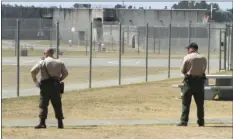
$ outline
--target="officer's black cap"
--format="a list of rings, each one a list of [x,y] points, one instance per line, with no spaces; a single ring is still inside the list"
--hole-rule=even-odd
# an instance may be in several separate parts
[[[198,49],[198,45],[196,43],[192,43],[190,44],[186,47],[187,49],[192,48],[196,49],[197,51]]]

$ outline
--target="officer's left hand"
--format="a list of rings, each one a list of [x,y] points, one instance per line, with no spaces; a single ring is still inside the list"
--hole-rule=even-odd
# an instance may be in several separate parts
[[[40,84],[37,80],[36,85],[36,87],[40,87]]]

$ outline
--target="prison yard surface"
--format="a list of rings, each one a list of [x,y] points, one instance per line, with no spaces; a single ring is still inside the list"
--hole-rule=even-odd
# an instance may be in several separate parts
[[[119,59],[115,58],[93,58],[92,63],[92,87],[99,87],[114,86],[119,84]],[[70,76],[67,78],[66,83],[65,91],[71,91],[75,89],[81,89],[89,87],[89,58],[70,58],[64,57],[60,60],[63,60],[67,67],[70,72]],[[121,59],[121,84],[126,84],[137,83],[146,81],[146,60],[141,58],[130,58],[126,59]],[[181,75],[179,71],[180,65],[183,59],[171,59],[170,74],[168,69],[168,59],[164,58],[165,59],[148,59],[148,81],[154,81],[163,79],[167,79],[169,74],[171,78],[178,77]],[[35,87],[31,80],[30,70],[33,65],[40,61],[40,57],[20,57],[19,75],[20,79],[19,81],[20,87],[20,96],[34,95],[38,95],[39,89]],[[15,80],[17,73],[17,57],[3,57],[2,61],[3,65],[3,90],[2,94],[3,98],[16,96],[16,88],[17,80]],[[218,67],[219,61],[215,59],[210,59],[210,72],[214,72],[218,71]]]
[[[118,70],[120,70],[116,67],[93,67],[92,72],[92,81],[100,81],[112,79],[117,79],[118,77]],[[69,68],[69,72],[71,76],[68,76],[65,82],[68,84],[77,83],[88,82],[89,78],[89,68],[88,66],[84,66],[80,67],[76,66],[76,67]],[[16,80],[15,81],[16,73],[16,66],[14,65],[3,65],[2,68],[2,72],[4,73],[2,76],[2,87],[5,88],[15,88]],[[24,89],[28,88],[32,88],[36,86],[35,85],[32,81],[30,74],[30,70],[33,66],[20,66],[20,88]],[[141,67],[122,67],[122,79],[132,77],[142,76],[145,75],[145,68]],[[157,74],[166,73],[167,72],[167,68],[163,67],[159,68],[155,67],[151,68],[149,74],[153,74],[153,75]],[[179,71],[179,68],[171,68],[172,71]],[[39,77],[40,73],[39,75],[38,73],[38,79]]]
[[[132,138],[145,139],[153,139],[155,138],[162,139],[166,138],[185,139],[189,138],[194,139],[228,139],[232,138],[232,101],[205,101],[205,111],[206,127],[198,127],[196,123],[196,105],[192,100],[190,115],[190,123],[188,127],[176,127],[175,125],[179,120],[181,112],[181,102],[179,89],[171,88],[172,84],[182,83],[182,78],[173,78],[175,79],[164,80],[151,82],[113,87],[98,88],[68,91],[62,97],[64,114],[65,118],[64,122],[66,126],[64,130],[57,130],[56,125],[56,121],[54,117],[54,113],[51,105],[49,106],[48,123],[48,129],[44,130],[34,130],[33,127],[38,121],[38,114],[39,110],[38,106],[39,100],[39,96],[29,96],[25,97],[2,99],[3,137],[8,139],[19,138],[25,139],[38,138],[50,138],[54,137],[59,139],[68,138],[83,138],[87,139],[106,138],[116,139],[120,138],[125,139]],[[232,74],[232,72],[226,72],[220,74]]]
[[[54,41],[51,42],[47,40],[24,40],[20,41],[21,50],[26,49],[27,51],[28,56],[42,56],[44,51],[44,49],[51,47],[55,49],[56,49],[56,42]],[[65,42],[61,42],[59,46],[59,50],[61,53],[60,57],[80,57],[82,58],[89,57],[90,50],[90,46],[89,44],[85,45],[71,45],[71,48],[69,44]],[[119,44],[117,43],[113,45],[111,44],[106,44],[104,48],[106,48],[99,51],[98,46],[97,44],[93,44],[92,48],[93,52],[92,53],[93,58],[118,58],[119,56]],[[146,50],[145,46],[143,47],[137,48],[133,48],[129,45],[124,45],[124,51],[122,47],[122,58],[146,58]],[[5,57],[14,57],[16,56],[16,52],[15,45],[13,41],[9,41],[3,40],[2,47],[2,56]],[[157,48],[155,50],[151,49],[148,52],[148,58],[155,59],[167,58],[169,57],[169,53],[168,48],[166,49],[161,48],[161,50]],[[170,58],[175,59],[182,59],[185,54],[187,53],[185,49],[180,49],[172,48]],[[213,51],[211,47],[210,53],[210,57],[213,58],[218,58],[219,53],[217,51]],[[207,56],[207,51],[200,52]]]

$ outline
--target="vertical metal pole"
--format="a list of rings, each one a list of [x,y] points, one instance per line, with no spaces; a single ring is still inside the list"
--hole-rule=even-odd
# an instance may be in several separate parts
[[[153,51],[155,54],[155,35],[154,38],[153,44],[154,48],[153,46]]]
[[[17,58],[17,27],[14,33],[15,34],[14,38],[15,36],[14,41],[14,43],[15,47],[14,45],[15,49],[15,55]],[[16,20],[16,22],[17,22],[17,21]]]
[[[148,80],[148,22],[146,25],[146,83]]]
[[[231,68],[230,68],[231,70],[233,69],[233,21],[231,25],[231,53],[230,54],[231,56],[230,56],[231,57],[230,60],[231,60],[230,65]],[[233,12],[233,9],[232,9],[232,12]],[[233,5],[233,2],[232,2]],[[233,7],[232,8],[233,8]]]
[[[86,55],[87,57],[88,49],[88,47],[87,49],[88,45],[87,33],[87,29],[86,32]],[[101,45],[102,45],[102,44],[101,43]]]
[[[91,21],[90,30],[90,55],[89,68],[89,88],[91,88],[92,82],[92,27],[93,29],[92,24],[93,24]]]
[[[159,32],[158,36],[159,40],[158,45],[158,54],[160,54],[160,50],[161,40],[161,27],[159,27]]]
[[[230,62],[231,60],[230,65],[230,70],[233,70],[233,17],[232,15],[231,24],[231,47],[230,51],[231,49],[230,56]],[[233,0],[232,2],[232,12],[231,10],[233,16]],[[233,113],[232,112],[232,114],[233,114]]]
[[[161,38],[161,27],[159,27],[159,35],[158,33],[159,43],[158,41],[159,45],[158,50],[158,54],[160,54],[160,50],[161,40],[162,36]]]
[[[95,46],[96,40],[94,38],[94,52],[95,50]]]
[[[208,71],[208,75],[210,71],[210,35],[211,35],[210,31],[211,27],[210,29],[210,22],[208,25],[208,56],[207,60],[208,64],[207,62],[208,66],[208,70],[207,68]]]
[[[138,38],[137,36],[138,40],[137,38],[138,46],[138,55],[140,53],[139,44],[140,46],[139,39],[139,32],[138,34]]]
[[[227,68],[228,66],[227,70],[231,69],[229,68],[230,66],[230,57],[229,59],[230,55],[230,25],[227,25]]]
[[[160,54],[161,41],[159,38],[158,47],[158,54]]]
[[[17,53],[17,97],[19,97],[20,93],[19,95],[20,87],[20,40],[19,36],[20,28],[20,21],[21,20],[17,19],[17,24],[16,39]]]
[[[188,42],[190,45],[191,41],[191,21],[189,21],[188,34]]]
[[[121,23],[118,25],[120,26],[119,33],[119,85],[121,85],[121,53],[122,49],[121,51],[122,45],[121,39],[122,35],[121,37],[122,30],[121,32],[122,27],[121,29]]]
[[[170,78],[170,69],[171,65],[170,67],[171,55],[171,22],[169,25],[169,38],[168,42],[169,40],[168,44],[169,42],[169,47],[168,60],[168,78]]]
[[[49,31],[50,29],[50,48],[52,48],[52,29],[50,27]]]
[[[123,32],[122,36],[123,34],[122,39],[122,54],[124,54],[124,50],[125,48],[124,47],[125,41],[124,28],[122,34]]]
[[[111,43],[112,47],[112,52],[113,50],[113,42],[114,40],[112,36],[112,45]]]
[[[60,43],[59,30],[59,21],[57,21],[56,24],[56,51],[57,59],[59,59],[59,47]]]
[[[226,47],[227,49],[227,30],[225,30],[224,35],[224,69],[226,72],[226,67],[227,61],[226,63],[227,58],[227,54],[226,56],[227,52],[225,51],[227,51]]]
[[[110,25],[110,35],[112,35],[112,25]]]
[[[222,40],[222,30],[220,28],[220,38],[219,51],[219,73],[221,71],[221,67],[222,67],[221,63],[222,57],[221,56],[222,52],[222,48],[221,44]]]
[[[130,26],[128,24],[128,28],[127,37],[127,44],[129,44],[129,36]]]

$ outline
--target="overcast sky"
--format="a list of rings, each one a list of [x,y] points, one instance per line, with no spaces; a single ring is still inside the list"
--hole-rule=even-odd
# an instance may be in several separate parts
[[[122,4],[123,2],[3,2],[4,4],[8,3],[10,4],[25,5],[29,6],[33,5],[38,6],[58,6],[60,5],[65,8],[72,7],[74,3],[86,3],[91,4],[95,7],[112,7],[117,4]],[[126,5],[130,5],[134,6],[138,8],[139,7],[149,8],[149,6],[154,9],[163,9],[166,5],[169,9],[175,2],[124,2],[125,6]],[[216,2],[219,4],[220,8],[224,10],[227,9],[231,9],[232,7],[232,2]]]

